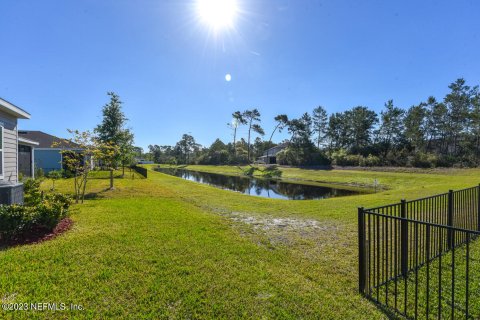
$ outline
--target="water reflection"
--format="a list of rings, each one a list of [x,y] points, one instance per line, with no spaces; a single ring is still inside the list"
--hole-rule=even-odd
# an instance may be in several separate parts
[[[188,180],[239,192],[250,195],[279,199],[300,200],[323,199],[327,198],[360,194],[362,193],[357,191],[321,186],[315,186],[292,183],[268,179],[261,179],[252,177],[230,176],[221,174],[200,172],[173,168],[155,168],[154,170]]]

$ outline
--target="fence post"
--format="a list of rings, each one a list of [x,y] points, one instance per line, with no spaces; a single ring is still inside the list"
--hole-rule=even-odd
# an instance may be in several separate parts
[[[453,190],[449,190],[448,195],[447,219],[447,225],[453,227],[453,221],[454,201],[454,195]],[[453,248],[454,244],[453,231],[452,229],[448,229],[447,232],[447,240],[448,248],[449,250]]]
[[[407,218],[406,209],[406,200],[402,198],[401,202],[401,206],[400,217],[403,218],[401,221],[401,260],[400,258],[401,266],[401,272],[402,276],[406,277],[408,272],[408,222],[409,221],[405,220]]]
[[[365,256],[366,258],[365,249],[365,216],[363,207],[358,207],[358,231],[359,265],[359,291],[361,294],[365,294],[366,274],[366,263]]]
[[[477,230],[480,231],[480,183],[479,186],[477,188]]]

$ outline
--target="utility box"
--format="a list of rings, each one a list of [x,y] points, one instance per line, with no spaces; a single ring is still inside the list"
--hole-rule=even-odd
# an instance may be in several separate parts
[[[22,182],[17,184],[0,184],[0,205],[23,204],[24,200],[24,191]]]

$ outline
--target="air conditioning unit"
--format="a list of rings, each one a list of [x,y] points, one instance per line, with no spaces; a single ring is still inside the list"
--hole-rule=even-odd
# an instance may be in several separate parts
[[[24,200],[24,191],[22,182],[17,184],[0,184],[0,204],[6,205],[15,204],[23,204]]]

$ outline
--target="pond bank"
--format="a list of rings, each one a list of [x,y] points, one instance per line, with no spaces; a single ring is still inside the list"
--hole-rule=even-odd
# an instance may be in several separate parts
[[[197,171],[191,170],[184,168],[169,168],[157,166],[152,169],[156,171],[192,181],[246,194],[251,195],[269,198],[295,200],[314,200],[368,193],[367,190],[352,190],[352,188],[340,188],[337,186],[325,185],[321,185],[317,183],[304,183],[301,181],[290,182],[277,178],[267,178],[255,176],[237,175]]]

